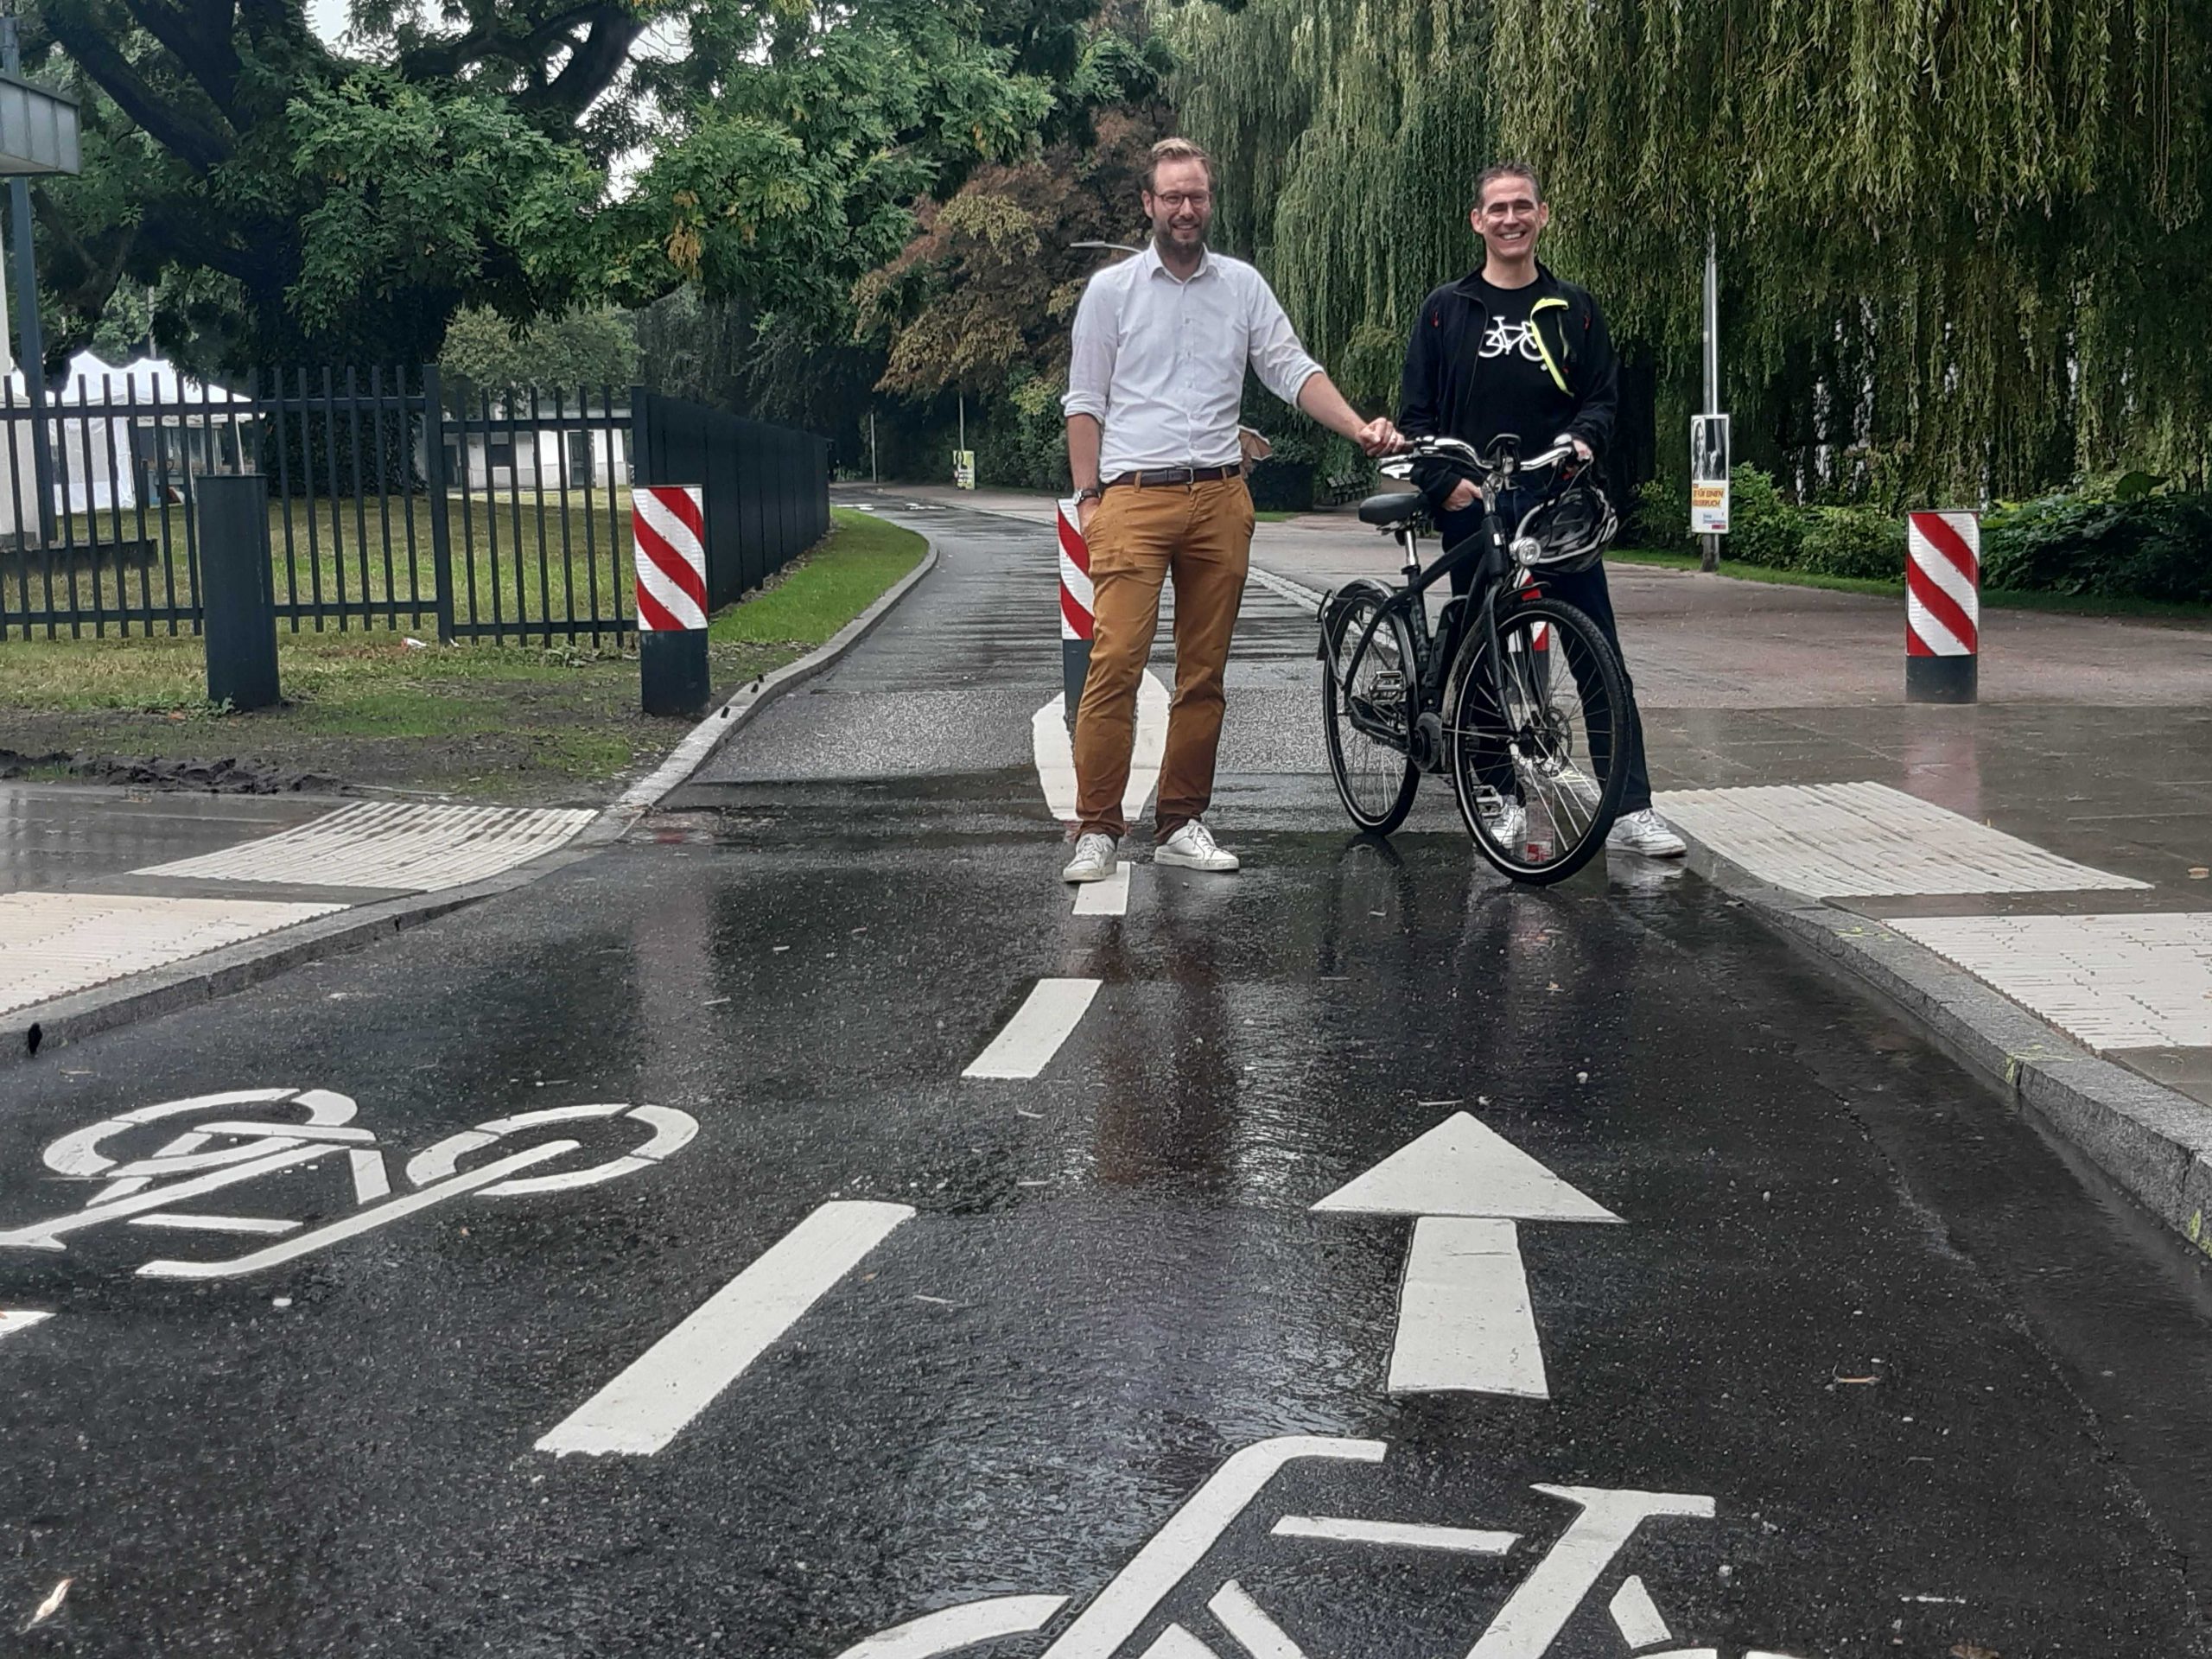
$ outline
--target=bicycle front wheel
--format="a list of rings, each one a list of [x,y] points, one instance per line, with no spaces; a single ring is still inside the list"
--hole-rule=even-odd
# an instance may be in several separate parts
[[[1493,866],[1516,880],[1543,885],[1564,880],[1583,868],[1603,846],[1627,784],[1625,763],[1634,717],[1619,658],[1587,614],[1556,599],[1540,597],[1504,605],[1497,620],[1498,662],[1478,629],[1468,632],[1454,661],[1449,685],[1446,756],[1461,813],[1478,847]]]
[[[1420,775],[1410,753],[1410,715],[1415,673],[1411,638],[1401,614],[1383,609],[1389,590],[1361,585],[1338,591],[1325,608],[1322,623],[1322,702],[1325,744],[1332,775],[1350,817],[1363,830],[1387,835],[1402,823],[1414,798]]]

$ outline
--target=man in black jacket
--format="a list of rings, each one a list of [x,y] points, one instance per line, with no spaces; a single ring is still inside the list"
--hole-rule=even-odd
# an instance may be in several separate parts
[[[1534,454],[1568,437],[1585,461],[1602,457],[1611,438],[1618,397],[1617,362],[1602,315],[1588,292],[1556,276],[1535,260],[1536,242],[1550,217],[1534,172],[1523,165],[1504,163],[1482,174],[1469,219],[1486,256],[1480,269],[1431,293],[1420,308],[1403,367],[1399,430],[1407,436],[1439,435],[1460,439],[1486,454],[1501,435],[1515,435],[1523,454]],[[1622,762],[1629,776],[1610,844],[1651,856],[1680,856],[1685,845],[1652,807],[1640,725],[1631,689]],[[1445,547],[1454,546],[1480,529],[1480,491],[1464,468],[1440,459],[1417,462],[1414,480],[1427,496]],[[1590,615],[1619,652],[1617,627],[1601,561],[1585,572],[1547,574],[1546,589]],[[1452,571],[1454,592],[1466,593],[1471,572]]]

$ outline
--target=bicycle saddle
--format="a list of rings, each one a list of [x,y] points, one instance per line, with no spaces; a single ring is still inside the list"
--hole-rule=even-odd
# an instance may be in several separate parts
[[[1420,492],[1408,491],[1380,493],[1366,498],[1360,505],[1357,514],[1363,523],[1386,528],[1396,527],[1422,515],[1426,511],[1426,499]]]

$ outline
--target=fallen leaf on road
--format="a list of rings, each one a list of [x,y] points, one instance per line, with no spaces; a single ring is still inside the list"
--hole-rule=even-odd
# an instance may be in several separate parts
[[[2188,872],[2190,878],[2195,880],[2202,880],[2212,875],[2212,868],[2203,867],[2191,867]]]
[[[41,1623],[50,1617],[60,1609],[73,1582],[73,1578],[63,1578],[40,1605],[25,1627],[26,1630]]]
[[[1969,1643],[1962,1643],[1953,1647],[1949,1651],[1950,1659],[2002,1659],[1996,1650]]]

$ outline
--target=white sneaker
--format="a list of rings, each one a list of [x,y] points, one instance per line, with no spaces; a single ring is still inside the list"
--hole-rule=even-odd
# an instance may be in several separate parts
[[[1653,809],[1648,808],[1618,816],[1608,836],[1608,846],[1656,858],[1680,857],[1687,852],[1687,844]]]
[[[1240,868],[1237,856],[1218,847],[1208,828],[1200,820],[1192,819],[1184,823],[1164,842],[1154,848],[1154,863],[1212,872],[1232,872]]]
[[[1115,838],[1102,832],[1083,834],[1077,842],[1073,857],[1062,869],[1062,879],[1068,883],[1085,883],[1103,880],[1113,874],[1116,868],[1116,845]]]

